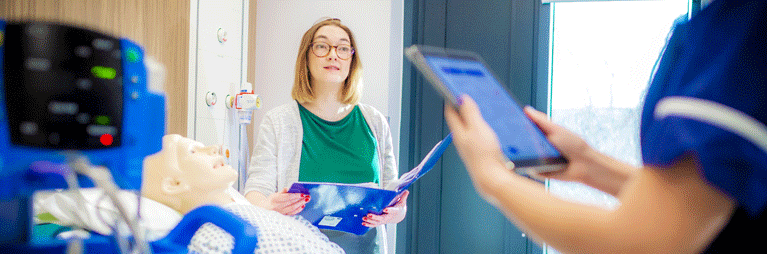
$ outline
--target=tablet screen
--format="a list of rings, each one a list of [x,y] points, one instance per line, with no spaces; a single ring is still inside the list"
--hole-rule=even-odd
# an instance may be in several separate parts
[[[452,95],[457,98],[462,94],[467,94],[477,103],[483,117],[495,132],[499,140],[503,153],[512,161],[516,162],[560,157],[560,153],[550,144],[542,133],[527,117],[518,105],[500,84],[484,66],[482,62],[469,58],[452,58],[430,55],[424,55],[425,59],[435,73],[443,82]]]

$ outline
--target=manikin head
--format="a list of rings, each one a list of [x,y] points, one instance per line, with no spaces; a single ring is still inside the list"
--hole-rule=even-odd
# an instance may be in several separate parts
[[[199,206],[208,204],[217,205],[223,205],[231,202],[231,198],[225,191],[237,178],[237,172],[225,163],[224,157],[218,153],[218,148],[214,146],[205,146],[201,143],[175,134],[163,136],[161,152],[145,157],[143,167],[142,196],[149,198],[170,207],[183,214]]]

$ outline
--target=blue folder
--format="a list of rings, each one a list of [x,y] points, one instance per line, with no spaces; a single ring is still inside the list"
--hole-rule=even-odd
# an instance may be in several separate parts
[[[382,214],[383,209],[398,202],[398,196],[414,182],[431,169],[442,155],[447,147],[452,141],[452,134],[448,134],[442,141],[438,142],[420,164],[396,180],[394,185],[386,189],[351,184],[306,182],[295,182],[287,192],[292,193],[310,194],[311,198],[302,212],[299,214],[319,228],[349,232],[359,235],[365,234],[370,228],[362,225],[363,219],[368,213]]]

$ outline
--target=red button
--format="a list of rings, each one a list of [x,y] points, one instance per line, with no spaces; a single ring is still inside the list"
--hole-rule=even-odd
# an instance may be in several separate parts
[[[112,135],[108,134],[104,134],[100,136],[100,141],[103,145],[108,146],[112,144],[113,143],[113,139]]]

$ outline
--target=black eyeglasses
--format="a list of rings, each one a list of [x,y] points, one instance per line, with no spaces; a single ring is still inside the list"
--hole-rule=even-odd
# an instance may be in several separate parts
[[[315,56],[320,57],[325,57],[329,55],[331,48],[335,48],[336,54],[339,58],[343,60],[347,60],[351,58],[355,51],[353,47],[350,45],[345,44],[341,44],[334,46],[328,44],[323,42],[316,42],[309,45],[311,50]]]

